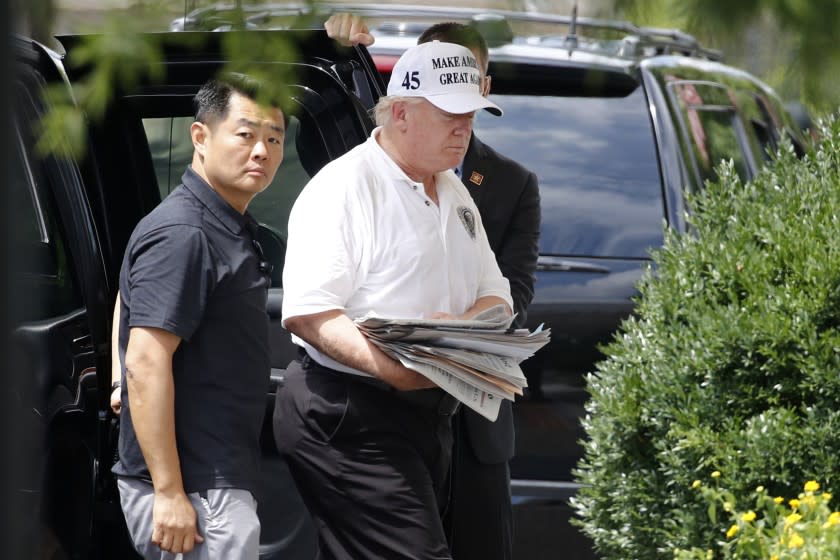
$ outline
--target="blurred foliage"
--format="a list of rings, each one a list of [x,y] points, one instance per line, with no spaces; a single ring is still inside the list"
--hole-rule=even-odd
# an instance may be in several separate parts
[[[86,122],[96,122],[104,118],[110,102],[119,92],[130,91],[142,84],[160,81],[163,77],[164,50],[167,46],[191,49],[201,48],[206,35],[185,32],[163,34],[147,33],[148,22],[160,20],[162,14],[171,13],[171,3],[164,0],[140,0],[126,10],[114,10],[96,27],[81,35],[80,43],[67,54],[63,63],[68,69],[81,70],[84,77],[73,81],[73,98],[67,95],[62,83],[45,89],[45,100],[50,108],[40,124],[38,149],[44,152],[69,151],[74,157],[83,157],[86,146]],[[237,72],[247,74],[263,83],[258,101],[267,104],[280,104],[281,109],[288,111],[288,83],[293,82],[290,66],[265,63],[280,60],[293,60],[297,57],[294,46],[280,36],[255,35],[246,31],[242,15],[235,8],[227,13],[224,24],[232,30],[225,33],[222,42],[222,55],[225,61],[218,73]],[[38,0],[29,5],[29,19],[47,11],[54,13],[51,0]],[[32,28],[30,32],[42,34],[49,27]],[[48,38],[40,37],[43,42],[52,43]]]
[[[840,26],[840,2],[836,0],[607,0],[609,14],[627,18],[644,25],[680,28],[697,36],[705,45],[723,50],[727,60],[754,73],[776,88],[783,98],[800,100],[817,112],[831,112],[840,107],[840,49],[834,34]]]
[[[604,559],[673,559],[675,549],[714,550],[713,558],[721,558],[721,526],[709,517],[709,502],[691,486],[696,479],[705,480],[713,470],[723,473],[734,504],[748,503],[758,485],[774,496],[796,496],[804,480],[821,480],[827,492],[838,492],[840,466],[840,270],[840,117],[820,121],[821,139],[800,161],[788,144],[754,179],[745,185],[729,163],[719,169],[719,180],[689,198],[691,236],[669,232],[662,248],[653,252],[654,269],[642,280],[636,315],[625,322],[605,351],[606,358],[586,380],[590,398],[583,423],[588,439],[575,477],[583,485],[574,501],[584,531],[593,539]]]

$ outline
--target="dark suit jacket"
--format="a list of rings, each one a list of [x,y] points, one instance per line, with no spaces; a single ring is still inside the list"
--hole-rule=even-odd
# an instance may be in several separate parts
[[[462,171],[462,181],[469,191],[477,206],[492,249],[503,274],[509,281],[515,310],[517,327],[524,324],[527,308],[533,297],[540,225],[540,198],[537,179],[534,174],[512,160],[499,154],[473,135],[464,159]],[[490,422],[471,410],[464,410],[464,418],[470,443],[476,457],[480,462],[490,464],[508,461],[514,455],[514,429],[510,401],[504,401],[496,422]]]

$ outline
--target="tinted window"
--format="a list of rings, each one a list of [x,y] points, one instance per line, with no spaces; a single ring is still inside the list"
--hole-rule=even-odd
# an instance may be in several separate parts
[[[703,185],[706,180],[716,181],[718,176],[715,170],[722,160],[731,160],[737,173],[745,181],[751,177],[751,162],[745,150],[750,149],[760,150],[761,148],[746,148],[750,142],[738,119],[733,97],[730,90],[720,85],[700,82],[683,81],[669,83],[669,89],[677,101],[680,109],[680,123],[686,144],[691,147],[688,160],[693,162],[699,185]],[[758,146],[759,140],[754,140],[753,145]]]
[[[57,168],[52,156],[45,158],[34,156],[34,138],[32,130],[40,117],[41,102],[30,96],[25,84],[20,83],[17,87],[16,136],[17,152],[12,159],[11,180],[8,190],[8,201],[17,212],[14,260],[16,292],[29,301],[37,301],[38,305],[28,306],[22,319],[27,321],[44,319],[66,314],[82,306],[72,265],[72,259],[65,242],[64,231],[59,221],[52,189],[63,188],[61,182],[63,177]]]
[[[749,176],[748,169],[744,154],[741,149],[736,131],[736,115],[734,109],[709,110],[697,109],[695,113],[697,118],[691,124],[692,135],[701,181],[709,180],[714,182],[719,178],[714,168],[723,160],[731,160],[736,171],[743,180],[747,180]]]
[[[765,106],[754,93],[736,90],[734,93],[739,113],[748,129],[748,138],[751,142],[753,157],[756,161],[762,163],[768,161],[771,155],[778,147],[778,136],[775,124]]]
[[[146,118],[142,120],[151,153],[161,200],[179,185],[186,166],[192,161],[193,147],[189,131],[194,117],[166,117],[164,118]]]
[[[639,87],[627,96],[610,98],[513,95],[494,95],[490,97],[506,111],[501,119],[482,111],[477,116],[475,132],[483,141],[536,173],[540,183],[542,214],[540,253],[544,255],[604,257],[646,257],[648,249],[662,244],[664,211],[661,183],[651,124],[643,91]]]
[[[17,156],[11,160],[11,188],[9,194],[9,200],[10,206],[19,212],[16,233],[20,241],[27,244],[48,243],[49,239],[45,218],[41,210],[42,206],[38,198],[31,166],[23,144],[23,138],[16,126]]]

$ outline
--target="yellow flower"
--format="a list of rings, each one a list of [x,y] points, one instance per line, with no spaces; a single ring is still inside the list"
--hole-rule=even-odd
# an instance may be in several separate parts
[[[755,493],[763,493],[765,489],[764,486],[758,486],[755,491],[757,492]]]
[[[774,502],[777,504],[781,504],[784,500],[783,497],[779,496],[778,496],[774,498]]]
[[[733,504],[730,502],[726,501],[723,503],[723,507],[724,511],[728,512],[732,511],[733,507]]]
[[[800,505],[800,500],[795,498],[794,498],[790,500],[789,501],[789,505],[793,508],[795,509],[799,507]]]
[[[832,498],[832,494],[827,492],[824,492],[822,495],[822,499],[827,502],[831,500]]]
[[[830,514],[826,522],[823,526],[823,528],[828,528],[840,524],[840,512],[835,511]]]
[[[805,541],[799,534],[795,533],[789,538],[788,544],[788,548],[792,549],[795,548],[799,548],[803,546]]]
[[[719,478],[721,475],[720,471],[716,471],[718,470],[711,472],[711,477],[714,478]]]
[[[699,488],[701,485],[702,484],[700,480],[695,480],[692,484],[692,488]]]
[[[739,530],[739,526],[737,524],[733,524],[728,530],[726,534],[727,539],[728,538],[732,538],[733,537],[737,534]]]
[[[742,520],[746,522],[751,522],[755,520],[756,518],[756,513],[753,511],[748,511],[742,515]]]
[[[778,555],[774,554],[772,556],[771,554],[770,560],[779,560],[779,559]]]
[[[819,490],[820,489],[820,485],[817,481],[813,480],[812,480],[805,482],[804,490],[807,492],[815,492]]]
[[[785,526],[793,525],[794,524],[798,522],[802,517],[800,514],[796,513],[791,513],[785,517]]]

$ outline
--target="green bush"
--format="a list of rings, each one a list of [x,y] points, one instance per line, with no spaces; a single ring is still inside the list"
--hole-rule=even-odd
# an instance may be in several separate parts
[[[614,341],[605,348],[607,357],[588,378],[589,401],[583,424],[588,436],[576,476],[583,487],[574,502],[582,529],[593,539],[602,558],[627,560],[672,559],[677,549],[710,549],[720,558],[721,528],[709,520],[707,503],[691,484],[696,479],[707,480],[712,471],[722,471],[726,488],[739,499],[751,495],[759,485],[773,495],[797,495],[803,480],[820,480],[827,492],[837,491],[840,462],[840,120],[834,118],[823,123],[823,141],[800,161],[787,146],[756,179],[744,185],[730,167],[723,166],[719,180],[690,200],[692,235],[667,234],[664,246],[654,254],[655,271],[642,280],[636,316],[624,322]]]

